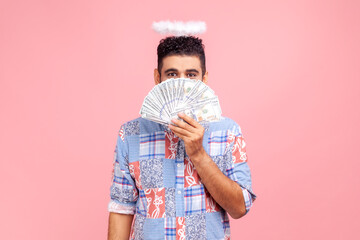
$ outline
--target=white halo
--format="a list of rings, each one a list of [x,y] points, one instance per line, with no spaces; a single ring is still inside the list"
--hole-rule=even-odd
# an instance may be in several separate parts
[[[186,22],[178,21],[170,22],[172,21],[162,21],[158,22],[153,22],[152,27],[155,31],[161,34],[172,34],[177,36],[186,35],[192,35],[204,33],[206,30],[206,23],[202,21],[190,21]]]

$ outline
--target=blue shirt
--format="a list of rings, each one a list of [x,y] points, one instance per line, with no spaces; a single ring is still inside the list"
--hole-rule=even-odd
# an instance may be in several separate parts
[[[120,128],[114,153],[112,180],[110,190],[110,199],[107,211],[126,214],[134,214],[134,219],[129,239],[169,239],[173,240],[184,239],[206,239],[211,240],[230,239],[230,226],[227,212],[213,199],[202,182],[186,152],[183,140],[179,138],[166,126],[139,117],[123,124]],[[221,121],[202,124],[205,129],[203,140],[203,147],[225,176],[239,184],[242,189],[247,213],[256,197],[252,190],[250,169],[247,163],[246,144],[239,125],[229,118],[223,117]]]

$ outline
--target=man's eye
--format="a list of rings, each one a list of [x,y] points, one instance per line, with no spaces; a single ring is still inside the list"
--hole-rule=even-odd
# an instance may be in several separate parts
[[[191,77],[196,77],[196,74],[192,73],[189,73],[188,76]]]
[[[172,72],[174,73],[168,73],[167,76],[176,76],[176,73]]]

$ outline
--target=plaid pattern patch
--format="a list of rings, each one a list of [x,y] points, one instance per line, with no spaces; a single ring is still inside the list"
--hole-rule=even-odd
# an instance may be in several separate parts
[[[205,193],[203,185],[196,185],[196,186],[185,188],[185,215],[189,215],[197,213],[201,213],[206,211],[205,206]]]
[[[121,174],[120,176],[115,176],[114,178],[114,182],[116,183],[121,185],[119,186],[126,186],[124,185],[131,187],[132,187],[132,186],[129,181],[129,179],[128,181],[125,177],[125,174]]]
[[[164,158],[165,156],[165,134],[162,130],[162,132],[156,132],[149,134],[141,134],[140,137],[140,159]]]
[[[226,131],[220,130],[222,131],[217,131],[211,132],[210,137],[208,142],[209,146],[209,155],[211,156],[215,156],[224,154],[226,148],[227,140],[227,135],[228,131]]]
[[[115,166],[119,164],[117,163],[115,163],[114,176],[113,181],[121,186],[127,186],[132,187],[132,185],[128,179],[127,180],[126,175],[125,171],[120,169],[120,167],[117,167]]]
[[[147,201],[145,193],[143,190],[139,190],[139,199],[137,203],[137,213],[145,217],[146,217],[147,213]]]
[[[176,218],[174,217],[166,217],[165,220],[165,239],[168,240],[176,240]]]

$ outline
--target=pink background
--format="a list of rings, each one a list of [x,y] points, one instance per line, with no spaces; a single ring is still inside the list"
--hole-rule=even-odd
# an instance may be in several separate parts
[[[151,30],[151,22],[163,20],[205,20],[209,29],[202,37],[205,42],[210,85],[219,96],[224,115],[232,118],[240,124],[246,139],[254,190],[258,198],[248,215],[238,220],[231,221],[233,239],[359,239],[360,195],[359,191],[360,77],[360,26],[359,1],[163,1],[69,1],[0,1],[0,190],[0,239],[106,239],[108,215],[107,209],[114,148],[120,124],[137,116],[144,97],[153,85],[153,70],[156,65],[156,47],[162,37]]]

